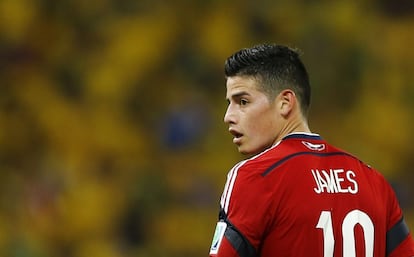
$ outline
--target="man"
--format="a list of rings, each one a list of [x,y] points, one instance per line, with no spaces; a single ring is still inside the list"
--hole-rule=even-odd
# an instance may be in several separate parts
[[[225,257],[234,256],[247,257],[258,256],[265,257],[288,256],[326,257],[341,256],[414,256],[414,242],[406,224],[394,192],[382,175],[353,156],[330,145],[317,134],[311,133],[307,120],[307,114],[310,102],[310,87],[307,72],[296,51],[284,46],[264,44],[237,52],[226,60],[225,69],[228,105],[224,120],[229,126],[229,131],[233,136],[233,142],[241,153],[252,156],[234,166],[229,172],[220,203],[220,214],[210,251],[210,256]]]

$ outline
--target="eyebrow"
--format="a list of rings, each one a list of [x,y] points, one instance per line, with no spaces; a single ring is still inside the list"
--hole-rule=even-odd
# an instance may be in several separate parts
[[[246,95],[250,95],[249,93],[245,91],[241,91],[241,92],[236,93],[232,95],[228,98],[226,96],[226,100],[234,99],[239,98]]]

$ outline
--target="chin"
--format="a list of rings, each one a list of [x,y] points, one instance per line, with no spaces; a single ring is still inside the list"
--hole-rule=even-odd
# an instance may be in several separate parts
[[[239,153],[241,153],[241,154],[249,156],[254,155],[260,152],[261,151],[255,151],[251,149],[247,149],[240,147],[238,149]]]
[[[244,155],[250,154],[249,153],[249,151],[248,151],[244,148],[241,146],[236,147],[238,148],[238,152]]]
[[[249,155],[250,153],[251,152],[239,150],[239,154],[240,153],[243,155]]]
[[[239,153],[240,153],[247,156],[252,156],[260,153],[267,149],[269,147],[265,147],[251,148],[250,149],[246,147],[240,146],[238,146],[238,149]]]

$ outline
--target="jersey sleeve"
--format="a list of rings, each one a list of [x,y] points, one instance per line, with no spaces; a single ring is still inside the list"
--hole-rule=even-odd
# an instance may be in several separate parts
[[[265,179],[258,171],[257,173],[252,165],[237,165],[229,174],[220,206],[221,207],[220,222],[226,223],[226,228],[222,234],[215,235],[215,238],[222,238],[217,248],[214,248],[214,238],[212,247],[210,250],[210,256],[223,257],[237,256],[240,257],[251,257],[255,256],[259,248],[266,229],[270,220],[270,213],[269,208],[271,204],[272,194],[272,190],[269,189]]]
[[[389,184],[385,182],[387,190],[388,190],[390,206],[388,211],[389,213],[386,238],[386,256],[393,257],[409,257],[414,256],[414,241],[410,232],[408,226],[405,222],[402,211],[399,205],[398,200],[393,190]]]
[[[381,176],[383,187],[388,199],[387,216],[386,245],[386,256],[391,257],[409,257],[414,256],[414,242],[411,234],[409,230],[408,226],[405,222],[402,210],[400,206],[395,192],[389,183]]]
[[[414,255],[414,245],[412,237],[410,233],[399,245],[397,248],[390,253],[389,257],[413,257]]]
[[[226,238],[224,236],[221,243],[220,242],[219,253],[218,251],[214,252],[213,253],[211,248],[210,251],[210,255],[208,256],[214,257],[212,256],[217,256],[236,257],[240,257],[239,253],[237,251],[233,246],[229,240],[229,239]]]

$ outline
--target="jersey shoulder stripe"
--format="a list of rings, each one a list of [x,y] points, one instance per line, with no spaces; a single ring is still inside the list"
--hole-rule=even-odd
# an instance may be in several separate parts
[[[286,156],[276,162],[266,169],[262,174],[262,176],[266,176],[280,165],[292,158],[302,155],[313,155],[323,157],[335,156],[342,155],[348,156],[356,159],[355,157],[345,152],[339,152],[341,151],[335,152],[326,152],[320,153],[322,152],[309,152],[305,151],[307,152],[297,152]]]
[[[242,161],[236,164],[229,172],[227,176],[227,180],[224,189],[223,193],[221,197],[220,204],[221,208],[227,213],[230,201],[231,196],[236,179],[240,168],[244,166],[247,163],[258,158],[263,155],[267,152],[271,150],[273,148],[277,146],[277,144],[272,147],[268,149],[267,149],[261,153],[248,159]]]
[[[245,162],[246,161],[242,161],[235,165],[230,171],[227,176],[227,180],[224,189],[223,194],[222,194],[220,203],[221,207],[225,210],[226,214],[227,212],[230,200],[231,195],[233,188],[238,172],[239,167],[243,165]]]

